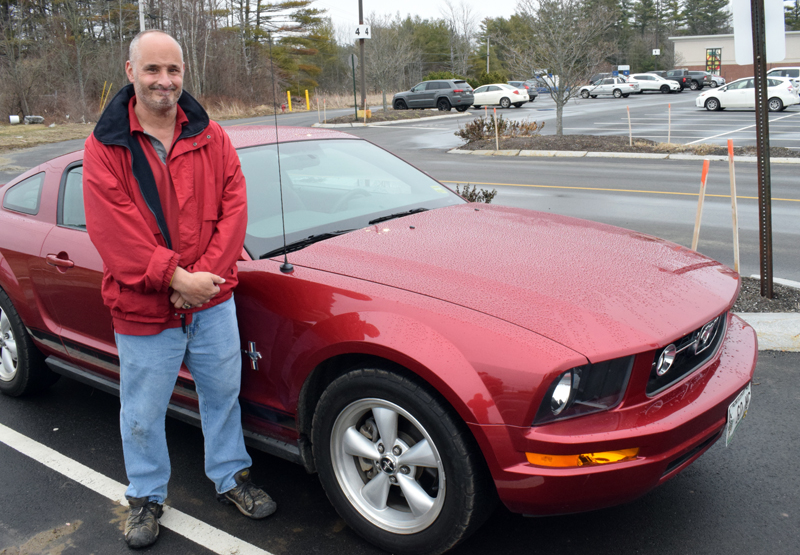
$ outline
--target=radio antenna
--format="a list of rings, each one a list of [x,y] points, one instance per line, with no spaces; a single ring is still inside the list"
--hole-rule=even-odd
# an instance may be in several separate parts
[[[294,268],[288,261],[288,256],[286,248],[286,236],[285,217],[282,187],[282,180],[280,154],[280,144],[278,132],[277,105],[277,94],[276,90],[274,60],[272,54],[272,44],[271,31],[267,31],[268,33],[269,53],[272,77],[273,100],[274,118],[274,122],[276,137],[276,147],[278,171],[281,211],[282,228],[284,249],[284,261],[279,270],[284,273],[292,273]]]

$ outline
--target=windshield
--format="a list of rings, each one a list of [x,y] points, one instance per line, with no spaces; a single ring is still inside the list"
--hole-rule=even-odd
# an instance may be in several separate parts
[[[384,150],[363,140],[340,139],[281,143],[280,156],[287,244],[310,236],[366,227],[375,219],[420,208],[430,209],[459,204],[465,201],[422,172]],[[248,207],[248,222],[245,248],[254,259],[283,245],[281,207],[276,144],[240,149],[238,153],[247,185]]]

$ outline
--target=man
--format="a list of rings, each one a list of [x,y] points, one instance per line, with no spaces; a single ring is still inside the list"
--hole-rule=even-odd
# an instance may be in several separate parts
[[[245,450],[238,399],[241,379],[241,352],[232,291],[238,281],[236,262],[243,248],[247,215],[245,182],[236,153],[223,129],[210,119],[198,102],[182,90],[184,67],[181,47],[172,37],[160,31],[144,31],[133,39],[125,69],[130,83],[110,103],[85,145],[84,186],[87,230],[104,262],[103,297],[112,314],[120,360],[121,431],[128,484],[126,494],[130,507],[124,538],[130,548],[141,548],[156,542],[170,471],[165,432],[166,411],[182,362],[190,369],[195,383],[205,443],[205,469],[221,501],[235,504],[242,513],[254,519],[272,515],[277,506],[267,494],[249,481],[250,457]]]

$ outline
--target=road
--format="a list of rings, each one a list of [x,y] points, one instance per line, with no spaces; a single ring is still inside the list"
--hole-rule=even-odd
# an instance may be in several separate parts
[[[585,514],[532,519],[510,513],[501,507],[479,531],[451,553],[462,555],[483,555],[497,553],[602,554],[749,554],[794,555],[800,542],[800,474],[795,463],[800,436],[797,378],[800,354],[762,353],[755,375],[751,408],[728,449],[720,442],[679,476],[631,504]],[[278,502],[279,511],[264,522],[251,521],[214,500],[213,485],[203,475],[202,436],[197,428],[168,419],[167,431],[173,465],[168,504],[216,529],[208,537],[192,530],[193,541],[162,527],[163,538],[147,553],[175,555],[212,553],[208,547],[225,541],[222,531],[272,554],[300,555],[309,553],[367,555],[379,553],[347,528],[329,504],[316,477],[287,462],[254,451],[254,481],[265,486]],[[15,547],[29,546],[27,553],[100,554],[129,553],[120,535],[125,510],[81,485],[0,442],[0,554],[16,555]],[[119,482],[120,495],[125,481],[118,427],[118,399],[64,378],[42,396],[25,399],[0,398],[0,425],[17,431],[102,475]],[[221,553],[232,553],[224,542]]]

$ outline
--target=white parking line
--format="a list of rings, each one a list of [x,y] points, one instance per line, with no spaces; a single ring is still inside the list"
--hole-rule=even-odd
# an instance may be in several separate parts
[[[704,138],[687,144],[693,144],[702,141],[717,138],[722,136],[752,128],[756,126],[755,124],[751,125],[734,130],[716,135]],[[781,120],[798,115],[800,112],[797,112],[783,117],[777,118],[774,120],[770,120],[770,125],[773,121],[777,121]]]
[[[0,441],[6,445],[80,484],[119,504],[128,505],[124,494],[126,486],[109,478],[74,460],[5,426],[0,423]],[[271,555],[270,553],[164,504],[164,513],[160,520],[161,525],[219,555]]]

